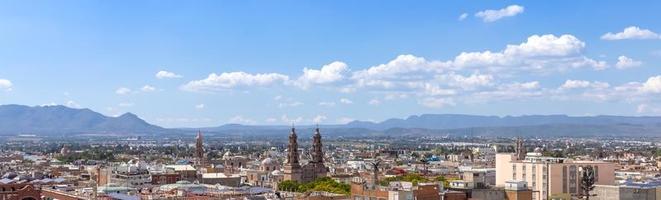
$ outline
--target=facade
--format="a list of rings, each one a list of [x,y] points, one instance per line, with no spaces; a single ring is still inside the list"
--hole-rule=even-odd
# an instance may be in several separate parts
[[[308,164],[301,166],[299,162],[299,154],[298,149],[297,136],[294,128],[292,128],[289,137],[288,153],[287,160],[284,167],[284,180],[291,180],[304,183],[312,181],[318,178],[327,176],[328,170],[324,164],[321,137],[319,129],[315,129],[315,133],[313,137],[312,153],[312,160]]]
[[[225,186],[236,187],[240,186],[241,182],[241,177],[238,175],[232,175],[228,176],[223,173],[205,173],[201,174],[201,179],[200,183],[212,185],[216,185],[217,184]]]
[[[411,199],[420,200],[436,200],[441,199],[441,186],[437,183],[421,183],[415,186],[410,182],[391,182],[388,187],[378,186],[372,188],[360,183],[351,183],[351,199],[358,200],[407,200]]]
[[[661,182],[656,182],[654,183],[626,183],[622,185],[596,185],[594,189],[591,194],[595,196],[590,199],[601,200],[611,200],[626,199],[649,200],[657,200],[661,199]]]
[[[227,151],[223,156],[224,168],[224,172],[227,174],[231,174],[238,173],[240,172],[242,168],[244,168],[249,161],[249,159],[243,156],[236,156],[231,153],[231,152]]]
[[[151,182],[151,176],[146,164],[142,161],[136,160],[132,160],[113,167],[110,175],[109,182],[118,185],[129,187],[135,187],[139,188],[149,185]]]
[[[586,166],[592,166],[595,171],[596,184],[609,185],[614,184],[614,177],[615,163],[602,162],[598,161],[574,161],[561,158],[545,157],[532,153],[520,160],[521,154],[517,152],[516,154],[497,154],[496,159],[496,186],[501,187],[505,186],[506,182],[511,180],[527,182],[529,188],[533,190],[533,199],[547,200],[549,196],[553,196],[565,194],[580,194],[580,170]]]
[[[37,189],[32,184],[20,183],[16,183],[4,184],[0,183],[0,199],[5,200],[34,200],[41,199],[41,190]]]

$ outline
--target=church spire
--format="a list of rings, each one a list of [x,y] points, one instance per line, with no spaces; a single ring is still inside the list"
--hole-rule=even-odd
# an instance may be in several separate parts
[[[299,158],[298,151],[297,136],[295,130],[295,129],[292,125],[291,131],[289,136],[288,155],[288,159],[287,157],[288,163],[286,164],[295,165],[299,165]]]
[[[323,156],[321,139],[321,135],[318,126],[315,130],[315,134],[313,136],[313,146],[312,144],[313,150],[313,162],[316,163],[323,163]]]
[[[518,160],[524,160],[526,156],[526,149],[523,140],[521,138],[517,138],[516,143],[516,156]]]
[[[205,165],[204,160],[204,156],[203,141],[203,137],[201,131],[198,131],[196,138],[196,157],[199,167],[203,167]]]

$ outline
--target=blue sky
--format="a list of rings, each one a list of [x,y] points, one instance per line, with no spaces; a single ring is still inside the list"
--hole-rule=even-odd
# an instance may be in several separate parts
[[[661,115],[661,17],[659,1],[618,2],[558,1],[484,1],[480,2],[408,1],[129,1],[1,1],[0,6],[0,104],[48,105],[59,104],[80,108],[89,108],[107,115],[117,115],[127,112],[135,113],[151,123],[167,127],[185,127],[212,126],[228,123],[259,124],[333,124],[356,120],[380,121],[385,119],[427,113],[456,113],[490,115],[558,114],[581,115]]]

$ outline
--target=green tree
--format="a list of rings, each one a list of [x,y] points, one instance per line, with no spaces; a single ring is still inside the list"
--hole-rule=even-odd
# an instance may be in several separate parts
[[[594,188],[595,181],[594,170],[591,166],[585,166],[587,167],[583,167],[582,171],[581,184],[581,189],[586,200],[589,200],[590,196],[590,193]]]

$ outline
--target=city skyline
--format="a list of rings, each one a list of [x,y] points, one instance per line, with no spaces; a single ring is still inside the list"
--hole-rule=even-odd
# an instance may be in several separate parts
[[[115,2],[45,2],[41,4],[21,2],[0,2],[0,73],[0,104],[61,105],[76,108],[89,108],[112,117],[131,111],[150,123],[165,127],[192,127],[215,126],[227,123],[284,125],[295,124],[334,124],[357,120],[377,121],[431,113],[453,113],[487,115],[565,114],[572,115],[659,115],[661,111],[661,75],[661,26],[654,19],[659,18],[660,2],[630,4],[626,2],[598,5],[586,2],[570,2],[550,4],[539,2],[488,2],[484,4],[429,2],[410,4],[399,2],[243,2],[212,2],[202,5],[167,2],[134,2],[129,6]]]

